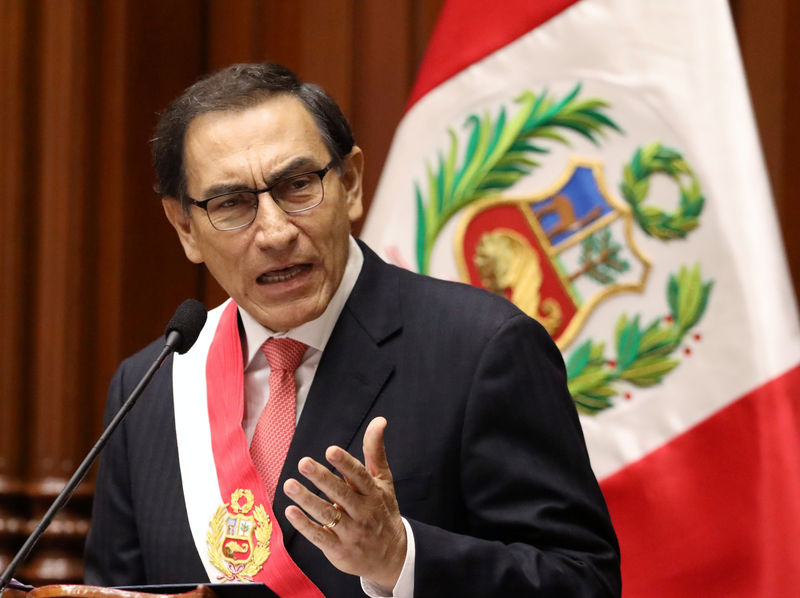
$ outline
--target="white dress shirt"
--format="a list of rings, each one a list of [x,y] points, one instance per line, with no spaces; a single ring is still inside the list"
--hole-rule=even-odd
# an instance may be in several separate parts
[[[297,394],[296,417],[299,420],[323,352],[343,308],[352,291],[363,265],[363,253],[354,239],[350,236],[348,258],[341,282],[322,315],[286,332],[276,332],[264,327],[239,306],[239,312],[244,330],[242,345],[244,369],[244,412],[242,425],[249,444],[252,440],[256,426],[269,397],[269,365],[264,354],[260,349],[264,342],[270,338],[288,337],[306,344],[308,348],[295,372],[295,381]],[[373,598],[411,598],[413,594],[413,581],[415,546],[412,531],[407,521],[403,518],[407,539],[407,552],[400,578],[391,592],[361,577],[362,588],[367,595]]]

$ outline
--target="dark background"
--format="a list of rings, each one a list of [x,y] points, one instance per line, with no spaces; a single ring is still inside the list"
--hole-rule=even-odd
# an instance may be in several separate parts
[[[148,142],[159,110],[200,75],[233,62],[269,60],[283,63],[326,88],[341,104],[367,157],[366,192],[369,200],[443,0],[0,0],[0,372],[0,568],[5,565],[99,433],[106,386],[119,360],[161,334],[179,301],[192,295],[212,307],[224,297],[202,268],[188,264],[154,194]],[[732,8],[795,288],[800,280],[800,236],[792,229],[799,221],[797,160],[790,141],[800,133],[800,37],[791,34],[800,26],[800,4],[791,0],[732,0]],[[81,575],[80,550],[88,525],[91,484],[87,482],[58,519],[19,576],[34,583],[76,580]]]

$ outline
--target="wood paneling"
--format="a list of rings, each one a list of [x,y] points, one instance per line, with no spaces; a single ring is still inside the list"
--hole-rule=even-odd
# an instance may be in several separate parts
[[[118,195],[109,199],[119,203],[121,211],[121,229],[106,234],[120,236],[122,240],[120,261],[115,265],[121,286],[120,323],[123,332],[120,354],[129,354],[144,346],[145,338],[153,339],[161,335],[176,306],[187,296],[201,297],[201,268],[187,264],[173,231],[164,217],[160,202],[153,190],[155,178],[150,162],[150,141],[160,111],[176,96],[203,73],[206,67],[205,4],[192,0],[126,0],[126,40],[123,46],[127,66],[123,72],[125,121],[122,133],[123,139],[122,172],[119,181],[109,181],[110,189],[118,185]]]
[[[287,64],[302,76],[323,85],[341,104],[367,157],[365,201],[369,202],[442,0],[107,0],[0,0],[0,215],[4,232],[0,236],[0,313],[4,329],[0,339],[0,477],[0,566],[21,540],[23,528],[30,527],[100,431],[105,388],[119,361],[161,334],[177,303],[191,295],[214,306],[224,295],[203,269],[187,262],[154,192],[149,143],[159,110],[201,74],[234,62],[270,60]],[[800,281],[800,239],[792,230],[799,220],[793,139],[800,131],[800,117],[792,108],[800,99],[800,43],[791,33],[800,22],[800,5],[774,0],[768,12],[754,0],[738,0],[732,4],[794,278]],[[68,581],[77,575],[90,486],[86,485],[36,551],[25,572],[31,581]]]
[[[386,151],[391,142],[392,136],[402,114],[410,86],[413,81],[409,58],[412,54],[411,41],[411,6],[400,3],[389,3],[385,6],[368,0],[361,3],[361,9],[357,11],[354,41],[363,56],[371,59],[357,58],[354,65],[355,75],[352,85],[353,92],[349,108],[351,113],[350,120],[358,143],[365,153],[366,161],[364,184],[368,194],[365,198],[365,209],[370,205],[372,192],[377,184]],[[397,48],[399,56],[380,51],[387,46]]]
[[[783,109],[783,125],[780,131],[783,141],[781,155],[775,159],[784,165],[775,184],[779,217],[781,222],[788,259],[794,282],[795,296],[800,299],[800,237],[797,233],[797,228],[800,223],[800,203],[797,199],[800,195],[800,152],[796,151],[797,147],[796,141],[800,132],[800,64],[800,37],[795,33],[800,21],[800,3],[787,1],[784,25],[785,39],[783,86],[781,92],[784,96]]]
[[[37,26],[37,37],[42,40],[35,71],[35,108],[38,118],[32,132],[37,141],[37,156],[26,175],[36,194],[26,207],[31,209],[34,221],[27,265],[34,267],[34,279],[29,294],[33,302],[32,366],[34,375],[28,400],[32,412],[26,421],[30,433],[26,467],[27,491],[32,501],[32,515],[40,517],[79,462],[86,443],[80,423],[82,413],[91,412],[86,393],[90,380],[81,369],[87,356],[83,350],[94,331],[88,310],[80,309],[84,298],[90,294],[86,245],[91,239],[90,231],[94,202],[86,195],[91,155],[87,130],[88,46],[92,24],[84,3],[42,3]],[[85,500],[77,500],[70,507],[83,506],[82,514],[68,508],[60,515],[39,547],[36,558],[20,574],[48,581],[79,578],[81,570],[80,558],[75,552],[88,528]]]
[[[800,206],[795,198],[800,190],[796,175],[800,162],[794,149],[796,137],[800,131],[800,118],[796,109],[800,96],[800,39],[793,33],[800,22],[800,5],[788,0],[772,0],[767,11],[764,4],[751,0],[733,0],[731,4],[761,142],[771,182],[777,213],[780,221],[786,253],[794,284],[795,296],[800,296],[800,238],[796,233],[796,227],[800,221]]]
[[[3,221],[3,233],[0,237],[0,269],[3,279],[0,289],[0,319],[3,329],[0,339],[0,418],[4,431],[0,438],[0,568],[6,566],[21,538],[27,514],[22,481],[25,450],[22,433],[26,403],[23,398],[29,396],[26,341],[31,310],[23,292],[28,286],[29,271],[26,267],[28,230],[31,213],[24,208],[31,203],[34,193],[23,173],[30,151],[28,128],[30,115],[26,74],[32,69],[31,55],[24,50],[30,47],[29,23],[33,19],[27,7],[20,3],[0,3],[0,140],[0,184],[4,189],[0,194],[0,211]]]

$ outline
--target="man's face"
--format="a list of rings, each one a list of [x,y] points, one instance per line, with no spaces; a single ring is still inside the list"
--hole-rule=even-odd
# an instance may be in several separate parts
[[[290,215],[277,206],[268,194],[261,194],[255,221],[246,228],[230,231],[219,231],[213,228],[204,210],[193,205],[187,218],[176,198],[165,198],[163,202],[168,218],[178,232],[187,257],[195,263],[204,263],[215,278],[234,300],[264,326],[277,331],[288,330],[322,315],[339,284],[347,262],[350,225],[362,215],[361,184],[363,160],[360,149],[355,147],[343,163],[341,176],[334,168],[324,176],[324,202],[309,211]],[[211,112],[198,117],[190,124],[185,138],[184,161],[188,194],[198,201],[211,196],[221,187],[261,189],[284,177],[324,168],[332,160],[313,119],[298,99],[282,94],[244,111]]]

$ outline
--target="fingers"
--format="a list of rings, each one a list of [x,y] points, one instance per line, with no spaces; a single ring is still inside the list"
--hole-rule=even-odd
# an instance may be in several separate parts
[[[340,447],[332,446],[327,449],[325,456],[328,461],[342,477],[341,478],[316,461],[308,457],[301,459],[298,465],[299,472],[322,492],[332,502],[336,502],[347,512],[352,512],[358,508],[359,497],[373,495],[378,488],[378,484],[391,483],[391,474],[387,460],[384,442],[384,433],[387,423],[384,417],[377,417],[370,422],[365,433],[364,441],[365,465]],[[331,507],[329,503],[311,493],[305,488],[294,480],[288,480],[284,487],[285,493],[322,524],[331,520],[323,514],[321,520],[317,515],[320,508]]]
[[[311,492],[306,488],[293,479],[289,479],[284,484],[284,492],[299,506],[317,522],[324,527],[328,527],[331,529],[340,522],[341,518],[345,515],[343,507],[335,507],[328,501]]]
[[[391,480],[391,475],[386,454],[384,439],[384,434],[387,424],[387,420],[382,417],[375,417],[369,424],[365,433],[363,444],[363,450],[365,458],[365,464],[367,472],[372,476],[385,480]]]
[[[393,587],[402,569],[406,554],[406,533],[395,494],[384,444],[384,433],[387,423],[383,417],[372,419],[367,427],[363,440],[364,464],[340,447],[330,446],[324,455],[336,472],[331,471],[324,465],[308,457],[301,459],[298,464],[299,471],[316,489],[310,490],[293,479],[286,481],[282,489],[295,504],[286,508],[285,515],[298,532],[321,550],[325,556],[334,566],[347,573],[368,578],[386,587]]]
[[[351,484],[331,471],[326,467],[309,457],[305,457],[297,464],[300,473],[330,500],[326,501],[310,491],[304,486],[293,480],[288,480],[284,485],[284,492],[293,500],[305,509],[305,504],[300,502],[298,498],[311,502],[311,496],[329,505],[333,502],[337,503],[348,512],[353,502],[354,495],[358,493]],[[321,523],[326,523],[329,519],[323,518]],[[350,456],[339,449],[346,457]]]
[[[348,486],[358,494],[365,495],[373,491],[376,485],[375,481],[366,468],[354,457],[339,447],[332,446],[327,449],[326,454],[326,458],[331,465],[341,474]]]
[[[319,525],[313,522],[301,509],[293,505],[285,508],[285,515],[293,527],[310,542],[323,551],[327,551],[332,549],[338,541],[334,530]]]
[[[363,496],[376,490],[376,481],[392,482],[392,478],[385,450],[384,437],[387,421],[382,417],[376,417],[368,425],[363,442],[364,464],[341,448],[336,446],[329,447],[325,452],[326,459],[342,476],[348,488]],[[339,483],[336,476],[326,476],[316,467],[322,467],[311,459],[305,458],[299,463],[301,473],[316,485],[332,499],[342,504],[346,502],[350,494],[347,489]]]

